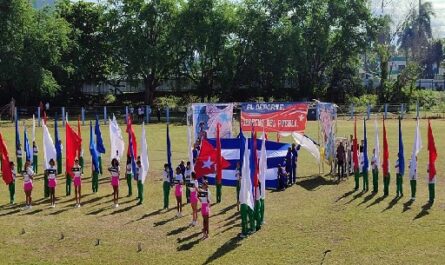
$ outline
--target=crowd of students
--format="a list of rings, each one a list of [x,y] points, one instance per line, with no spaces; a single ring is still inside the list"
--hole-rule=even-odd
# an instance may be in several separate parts
[[[302,146],[293,144],[288,149],[285,159],[282,164],[278,164],[277,174],[278,184],[279,182],[278,189],[280,190],[284,190],[289,187],[296,183],[297,175],[297,168],[298,152]]]

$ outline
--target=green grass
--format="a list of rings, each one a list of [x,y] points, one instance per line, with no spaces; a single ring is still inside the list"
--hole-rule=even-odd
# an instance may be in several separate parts
[[[443,150],[445,143],[443,136],[445,125],[444,120],[436,120],[432,122],[439,154],[436,202],[430,211],[421,209],[427,200],[426,165],[427,157],[426,120],[421,121],[423,146],[419,159],[418,199],[410,208],[403,209],[409,198],[409,184],[406,176],[404,180],[405,197],[396,202],[393,198],[395,191],[395,177],[391,179],[390,196],[382,201],[382,187],[376,196],[356,193],[347,195],[353,188],[353,178],[336,185],[327,177],[318,177],[319,168],[307,152],[302,151],[299,162],[299,184],[283,192],[267,192],[265,224],[262,230],[244,240],[236,239],[240,229],[240,218],[234,206],[235,192],[233,188],[223,188],[223,203],[212,207],[212,216],[210,222],[210,240],[200,241],[200,227],[188,228],[191,210],[189,204],[184,207],[186,215],[176,220],[174,210],[163,212],[158,211],[162,206],[161,170],[166,158],[165,145],[165,125],[147,125],[150,162],[150,174],[145,186],[145,204],[137,207],[135,198],[121,197],[119,209],[112,209],[111,187],[104,175],[97,194],[91,194],[89,152],[85,151],[87,166],[83,187],[83,207],[74,210],[74,197],[64,197],[64,179],[59,180],[57,189],[58,203],[56,209],[50,209],[47,201],[43,200],[42,175],[38,176],[33,194],[36,205],[29,211],[19,211],[24,199],[21,179],[18,180],[17,197],[18,206],[8,206],[8,191],[5,185],[0,185],[0,264],[205,264],[320,264],[325,251],[329,250],[323,264],[441,264],[445,259],[445,217],[444,206],[445,190]],[[171,133],[174,163],[186,158],[186,126],[172,126]],[[408,164],[413,141],[415,121],[406,119],[403,123],[406,160]],[[393,120],[387,122],[390,148],[391,165],[394,165],[397,149],[397,122]],[[9,152],[13,152],[14,128],[9,125],[0,129],[8,144]],[[353,122],[338,121],[338,136],[348,135],[352,132]],[[308,135],[317,138],[317,123],[309,122],[307,130]],[[374,139],[374,127],[371,121],[368,127],[370,146],[372,150]],[[85,125],[82,132],[84,149],[87,150],[89,131]],[[41,128],[37,128],[37,141],[42,152]],[[103,139],[108,144],[108,128],[102,126]],[[121,195],[126,195],[126,184],[121,182]],[[142,251],[137,251],[138,242],[142,244]],[[140,136],[140,126],[136,126],[136,134]],[[95,247],[96,239],[100,239],[100,245]],[[104,159],[107,166],[109,158],[107,154]],[[174,202],[173,194],[170,199],[172,207]],[[361,123],[358,130],[361,137]],[[62,232],[65,239],[60,239]]]

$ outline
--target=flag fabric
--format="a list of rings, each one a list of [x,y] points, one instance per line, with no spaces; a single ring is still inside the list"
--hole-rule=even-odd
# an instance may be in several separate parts
[[[376,161],[376,165],[379,166],[380,164],[380,148],[379,137],[378,126],[377,119],[374,120],[375,130],[375,141],[374,145]]]
[[[52,158],[55,162],[56,161],[57,155],[54,143],[52,138],[47,127],[46,123],[42,123],[43,135],[43,144],[44,164],[44,169],[49,168],[49,162]]]
[[[90,141],[89,145],[90,153],[92,157],[92,163],[94,167],[94,171],[97,172],[99,172],[99,166],[98,153],[96,149],[96,145],[94,139],[93,132],[93,128],[91,120],[90,122]]]
[[[428,120],[428,146],[429,156],[428,173],[429,171],[428,177],[429,183],[435,183],[436,179],[436,171],[435,162],[437,158],[437,151],[436,149],[434,136],[432,131],[431,122],[432,121]]]
[[[0,132],[0,151],[2,167],[1,168],[3,181],[4,181],[6,185],[8,185],[13,181],[12,170],[10,164],[10,162],[7,148],[6,143],[3,138],[2,134]]]
[[[399,174],[403,176],[404,175],[405,167],[404,150],[402,134],[401,119],[399,119],[399,150],[398,155],[399,165]]]
[[[148,151],[148,147],[146,137],[145,123],[143,123],[142,126],[141,145],[141,153],[140,151],[141,157],[141,170],[140,175],[141,173],[141,179],[142,183],[144,183],[146,179],[148,173],[149,167]]]
[[[291,134],[295,142],[310,153],[316,160],[317,164],[321,163],[320,162],[320,152],[318,148],[316,143],[305,135],[300,134],[296,132],[294,132]]]
[[[411,180],[413,180],[417,179],[417,156],[420,151],[422,147],[422,143],[420,131],[420,123],[419,119],[417,119],[416,124],[416,128],[413,146],[410,163],[409,170],[409,176]]]
[[[72,170],[76,156],[77,153],[80,148],[81,144],[81,139],[71,127],[67,119],[65,123],[66,133],[66,162],[65,166],[66,168],[66,172],[73,178],[74,178],[74,174]]]
[[[191,126],[187,126],[187,132],[188,150],[188,159],[191,163],[190,162],[191,170],[193,173],[194,171],[193,155],[193,151],[191,141]]]
[[[383,176],[388,176],[389,174],[389,148],[387,138],[386,128],[385,123],[385,119],[383,119],[383,162],[382,166],[383,172]]]
[[[363,155],[363,165],[362,172],[366,173],[367,171],[368,173],[369,166],[368,149],[367,138],[366,121],[366,117],[364,120],[364,138]]]
[[[114,158],[120,159],[124,153],[125,146],[124,141],[121,130],[117,122],[116,118],[113,113],[113,120],[109,119],[110,143],[110,150],[111,160]]]
[[[100,153],[104,154],[106,151],[103,141],[100,129],[100,125],[99,120],[97,114],[96,116],[95,130],[96,140],[96,150]]]
[[[136,162],[137,156],[137,142],[133,127],[132,126],[132,120],[130,116],[127,120],[127,128],[126,130],[128,134],[129,142],[128,150],[127,155],[128,156],[130,157],[132,168],[133,173],[137,172]]]
[[[26,127],[24,129],[24,148],[26,160],[32,161],[33,152],[30,146],[27,134]]]
[[[222,169],[227,168],[230,164],[222,155],[222,153],[218,159],[218,152],[216,148],[209,143],[208,139],[202,139],[201,145],[201,149],[195,165],[195,172],[197,177],[212,176],[212,179],[217,182],[216,176],[218,169],[218,163],[220,164],[221,172],[221,182],[223,176]],[[215,144],[217,144],[217,140],[215,138]],[[216,161],[220,158],[220,162]],[[215,184],[212,180],[211,184]]]
[[[267,164],[267,157],[266,142],[266,138],[264,132],[263,134],[264,138],[263,136],[261,143],[261,148],[259,162],[259,177],[261,184],[261,198],[264,199],[265,199],[265,191],[266,187],[265,182],[266,184]]]
[[[58,117],[56,112],[55,117],[55,146],[57,157],[59,160],[62,156],[62,152],[60,140],[58,130],[58,126],[57,121]]]
[[[354,130],[353,147],[353,155],[354,171],[359,171],[359,167],[358,150],[357,133],[357,128],[356,124],[357,122],[355,118],[354,123]]]
[[[244,138],[244,136],[243,135],[240,139],[241,143],[244,147],[244,155],[241,160],[242,160],[242,175],[240,187],[240,203],[247,205],[252,211],[254,208],[254,202],[252,189],[252,185],[250,175],[250,156],[248,146],[248,140]]]
[[[220,124],[217,124],[216,143],[216,180],[217,184],[221,184],[222,176],[222,159],[221,148],[220,129]]]

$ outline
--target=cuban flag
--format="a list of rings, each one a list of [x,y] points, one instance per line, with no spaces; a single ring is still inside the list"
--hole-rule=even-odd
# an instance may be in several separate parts
[[[222,157],[230,163],[230,166],[222,170],[222,185],[227,186],[237,186],[236,173],[236,166],[238,162],[240,162],[240,153],[241,138],[232,138],[230,139],[221,139],[221,151]],[[287,150],[290,146],[290,144],[274,142],[272,141],[266,141],[267,168],[266,173],[266,188],[270,189],[274,189],[278,188],[277,172],[279,163],[283,165]],[[216,173],[207,175],[209,184],[215,185],[216,181]],[[257,153],[257,157],[259,157],[261,152],[262,142],[261,138],[256,140]],[[208,142],[216,149],[216,139],[208,139]],[[252,141],[248,140],[248,147],[250,151],[252,148]]]

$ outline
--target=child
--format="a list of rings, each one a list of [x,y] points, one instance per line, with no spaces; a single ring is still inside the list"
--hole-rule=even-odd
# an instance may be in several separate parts
[[[191,163],[192,162],[188,161],[185,170],[185,180],[186,186],[188,187],[190,182],[192,181],[191,176],[192,173],[191,168]],[[186,197],[187,203],[190,203],[190,190],[187,188],[186,191]]]
[[[133,178],[135,182],[136,187],[138,190],[138,172],[134,172],[133,174]],[[136,162],[135,161],[136,165],[136,171],[138,170],[137,167],[138,161],[140,164],[141,159],[140,156],[138,156]],[[140,199],[139,197],[139,193],[137,193],[137,195],[136,199]]]
[[[98,192],[99,180],[99,169],[95,167],[94,163],[92,163],[92,189],[93,193],[94,193]]]
[[[118,203],[119,191],[119,181],[120,171],[118,159],[114,158],[111,163],[111,167],[108,169],[111,175],[111,184],[113,188],[113,196],[114,208],[115,208],[119,207]]]
[[[138,197],[139,201],[138,201],[137,205],[141,205],[143,202],[143,191],[142,174],[142,169],[141,160],[137,160],[137,181]]]
[[[164,203],[163,208],[164,210],[168,209],[169,203],[169,194],[171,186],[170,179],[170,173],[169,166],[168,164],[164,164],[163,179],[163,187]]]
[[[203,235],[202,239],[204,240],[208,238],[209,236],[209,225],[210,205],[210,192],[208,189],[208,185],[206,181],[204,181],[202,185],[202,189],[199,192],[199,198],[201,202],[201,211],[203,219]]]
[[[38,171],[37,172],[38,166],[38,149],[36,144],[34,140],[33,142],[33,171],[34,171],[36,175]]]
[[[16,175],[16,171],[15,167],[14,162],[10,161],[10,166],[12,173],[12,181],[9,185],[10,199],[10,204],[14,204],[15,202],[15,185]]]
[[[187,190],[189,190],[190,198],[190,202],[192,210],[192,221],[190,225],[192,226],[196,226],[197,222],[197,217],[198,213],[197,212],[198,192],[198,183],[196,179],[196,175],[193,171],[191,174],[192,180],[190,180],[187,184]]]
[[[57,170],[55,166],[55,162],[54,159],[50,159],[49,164],[50,166],[46,173],[48,177],[48,182],[49,192],[51,204],[51,206],[49,207],[54,208],[55,206],[55,188],[57,184],[56,175],[57,177]]]
[[[23,165],[23,160],[22,155],[21,144],[19,144],[18,147],[17,151],[16,149],[17,165],[17,171],[18,169],[21,173],[24,170]],[[26,171],[26,168],[25,169]]]
[[[175,193],[177,204],[177,217],[182,217],[182,202],[183,186],[182,188],[183,182],[183,177],[180,166],[179,168],[178,166],[176,169],[176,174],[174,182],[175,186]]]
[[[241,185],[241,177],[242,179],[241,173],[240,162],[237,162],[236,167],[236,176],[237,184],[236,188],[237,200],[237,207],[238,213],[240,210],[240,202],[239,198]]]
[[[30,209],[32,208],[31,203],[32,205],[32,195],[31,197],[33,186],[33,178],[35,174],[34,173],[32,169],[31,164],[29,160],[26,160],[25,165],[24,171],[22,171],[22,175],[24,180],[24,190],[26,198],[26,204],[24,208],[24,210]]]
[[[75,193],[75,197],[76,203],[75,208],[79,208],[81,205],[81,188],[82,180],[81,182],[82,174],[82,168],[78,159],[75,159],[75,163],[72,169],[74,176],[74,181]]]
[[[131,159],[128,155],[127,159],[126,168],[126,177],[128,189],[128,193],[127,197],[131,197],[132,195],[132,179],[133,175],[131,161]]]

